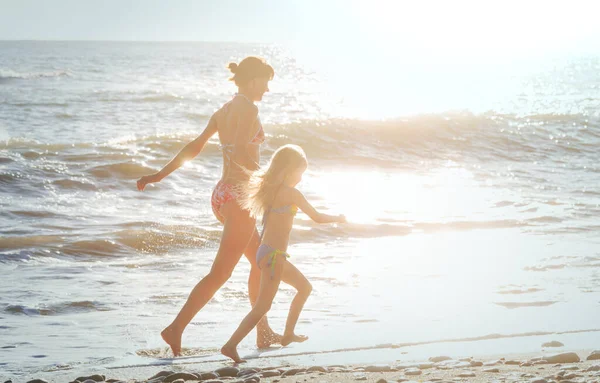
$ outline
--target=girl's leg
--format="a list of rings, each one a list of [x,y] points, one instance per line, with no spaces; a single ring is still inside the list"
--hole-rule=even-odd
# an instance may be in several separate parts
[[[256,255],[260,242],[260,236],[257,230],[255,230],[244,252],[244,254],[250,263],[251,267],[250,273],[248,281],[249,296],[252,306],[256,302],[259,292],[261,280],[261,271],[256,262]],[[279,344],[282,337],[270,328],[267,320],[267,316],[264,316],[259,322],[257,326],[257,338],[256,343],[258,348],[266,348],[274,344]]]
[[[223,206],[222,210],[226,218],[218,252],[210,271],[193,289],[183,307],[173,322],[161,332],[161,336],[171,348],[175,356],[179,356],[181,349],[181,337],[185,328],[194,317],[214,295],[219,288],[229,279],[233,270],[239,261],[255,229],[255,220],[248,216],[248,212],[243,210],[235,203],[230,202]]]
[[[277,256],[277,260],[275,264],[275,272],[272,274],[271,268],[265,265],[261,272],[260,289],[257,300],[249,314],[244,318],[237,329],[225,345],[221,349],[222,354],[233,359],[235,363],[240,363],[244,361],[240,357],[237,351],[237,347],[242,340],[246,337],[271,308],[272,303],[280,284],[282,272],[286,262],[284,256]]]
[[[297,293],[292,302],[286,323],[285,331],[281,343],[281,345],[285,346],[292,342],[303,342],[309,338],[303,335],[295,335],[294,331],[301,311],[312,290],[312,286],[306,278],[294,265],[289,262],[285,262],[282,275],[282,280],[296,289]]]

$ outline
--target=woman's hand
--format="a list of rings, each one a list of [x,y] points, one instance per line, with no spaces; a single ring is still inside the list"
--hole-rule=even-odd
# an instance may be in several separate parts
[[[159,178],[158,174],[154,173],[156,174],[147,175],[140,178],[137,182],[137,189],[142,192],[145,188],[147,184],[151,183],[160,182],[160,178]]]
[[[338,217],[338,222],[341,223],[347,223],[347,219],[346,219],[345,215],[341,214]]]

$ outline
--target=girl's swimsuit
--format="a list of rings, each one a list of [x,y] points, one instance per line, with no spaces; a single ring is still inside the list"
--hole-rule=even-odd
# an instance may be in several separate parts
[[[262,243],[259,247],[256,256],[257,265],[258,265],[260,269],[260,263],[262,259],[266,257],[268,258],[267,265],[271,270],[271,278],[274,278],[276,260],[278,255],[282,255],[289,259],[290,255],[286,252],[272,247],[266,244]],[[286,205],[278,208],[271,208],[269,212],[280,214],[290,214],[294,217],[298,210],[297,206],[290,205]],[[268,214],[265,214],[263,221],[265,226]],[[263,228],[263,235],[264,233],[264,226]],[[262,240],[262,234],[261,236],[261,242]]]

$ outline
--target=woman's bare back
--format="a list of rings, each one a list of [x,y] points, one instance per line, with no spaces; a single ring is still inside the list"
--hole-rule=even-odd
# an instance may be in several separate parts
[[[250,170],[255,170],[259,162],[259,144],[263,142],[254,142],[259,132],[262,133],[262,126],[258,117],[258,108],[243,96],[236,96],[230,101],[226,103],[218,110],[211,117],[217,125],[217,130],[222,150],[223,160],[222,182],[235,184],[248,179],[248,174],[241,169],[236,164],[241,165]]]

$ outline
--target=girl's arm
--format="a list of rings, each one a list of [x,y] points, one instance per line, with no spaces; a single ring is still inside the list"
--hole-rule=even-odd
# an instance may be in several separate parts
[[[346,219],[344,215],[339,215],[335,216],[322,213],[319,212],[309,203],[301,192],[294,188],[291,193],[291,197],[292,203],[305,213],[314,221],[318,223],[345,223]]]
[[[207,142],[217,131],[217,123],[214,115],[213,115],[204,131],[194,140],[189,143],[166,165],[159,172],[141,177],[137,182],[137,186],[138,190],[143,191],[146,185],[150,183],[159,182],[164,178],[177,169],[182,166],[185,162],[194,158],[201,152]]]

